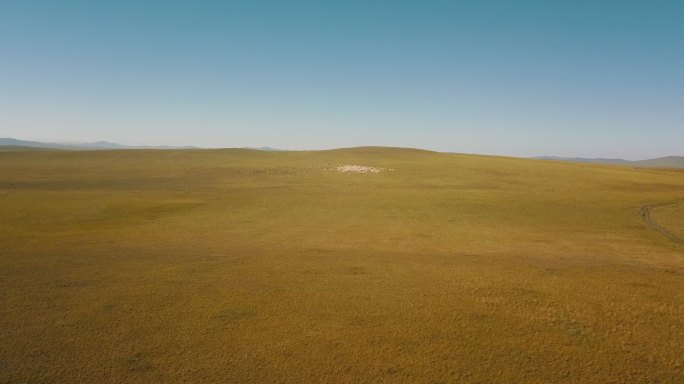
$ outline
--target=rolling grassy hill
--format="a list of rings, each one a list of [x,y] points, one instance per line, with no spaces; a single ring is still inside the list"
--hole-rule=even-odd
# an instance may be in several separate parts
[[[672,169],[652,169],[453,154],[394,148],[354,148],[307,152],[235,150],[15,151],[0,153],[0,382],[168,382],[389,382],[585,383],[589,382],[684,382],[684,247],[644,222],[643,207],[660,204],[650,212],[650,220],[678,236],[683,236],[684,171]],[[342,174],[335,167],[346,164],[385,168],[380,173]]]

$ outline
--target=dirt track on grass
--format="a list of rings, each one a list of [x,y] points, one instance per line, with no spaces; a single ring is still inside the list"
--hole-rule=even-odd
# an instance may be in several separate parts
[[[684,245],[684,238],[681,237],[660,224],[654,219],[653,215],[654,209],[667,206],[674,205],[680,203],[679,201],[675,202],[666,202],[647,205],[641,208],[641,215],[643,220],[647,226],[651,229],[656,231],[669,239],[677,244]]]

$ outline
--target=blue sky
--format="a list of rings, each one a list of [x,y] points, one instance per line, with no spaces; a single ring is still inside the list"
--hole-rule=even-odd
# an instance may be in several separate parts
[[[415,147],[445,151],[523,156],[544,155],[639,158],[684,154],[684,1],[400,1],[139,1],[57,1],[5,0],[0,3],[0,137],[57,141],[112,141],[127,144],[161,144],[232,147],[265,146],[292,149],[313,149],[368,145]]]

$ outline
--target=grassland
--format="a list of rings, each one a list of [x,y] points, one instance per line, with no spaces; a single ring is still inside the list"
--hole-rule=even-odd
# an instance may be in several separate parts
[[[162,383],[187,382],[320,383],[324,382],[609,383],[684,383],[684,248],[643,221],[643,207],[663,203],[650,212],[654,224],[684,236],[684,171],[435,153],[408,149],[362,148],[317,152],[271,152],[244,150],[10,151],[0,153],[0,383]],[[386,168],[381,173],[341,174],[333,169],[342,163]]]

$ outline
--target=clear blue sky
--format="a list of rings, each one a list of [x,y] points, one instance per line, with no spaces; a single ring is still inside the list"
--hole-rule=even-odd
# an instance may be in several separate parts
[[[4,0],[0,2],[0,137],[57,141],[112,141],[127,144],[159,144],[233,147],[264,146],[292,149],[311,149],[369,145],[417,147],[445,151],[525,156],[544,155],[639,158],[684,154],[684,1],[639,0],[545,1],[398,1],[171,1],[68,1]]]

